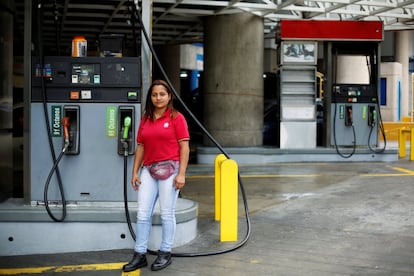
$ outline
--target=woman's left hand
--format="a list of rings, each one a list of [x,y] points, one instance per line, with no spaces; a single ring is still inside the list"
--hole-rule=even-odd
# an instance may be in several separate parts
[[[185,176],[181,175],[177,175],[174,180],[174,184],[175,188],[179,190],[183,188],[185,184]]]

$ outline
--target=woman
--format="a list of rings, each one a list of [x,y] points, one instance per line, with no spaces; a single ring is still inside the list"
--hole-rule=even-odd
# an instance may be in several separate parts
[[[135,252],[131,261],[122,268],[124,272],[132,271],[147,266],[147,261],[146,257],[148,240],[151,228],[154,205],[159,199],[160,211],[162,223],[162,239],[156,260],[151,266],[151,270],[160,270],[171,264],[171,251],[174,240],[176,227],[175,208],[179,192],[185,185],[185,177],[189,156],[189,134],[186,120],[183,115],[173,108],[171,88],[164,80],[155,80],[150,87],[147,96],[144,113],[141,120],[137,136],[137,147],[135,153],[131,183],[134,190],[138,191],[138,203]]]

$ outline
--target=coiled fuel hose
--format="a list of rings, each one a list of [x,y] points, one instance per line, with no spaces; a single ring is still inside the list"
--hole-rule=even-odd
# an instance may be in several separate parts
[[[380,106],[378,102],[377,103],[378,115],[372,116],[374,117],[372,122],[370,126],[370,131],[368,137],[368,146],[370,150],[374,153],[382,153],[385,151],[387,144],[386,136],[382,118],[381,113]],[[378,149],[374,148],[373,145],[371,145],[372,134],[374,133],[376,123],[378,123],[380,129],[381,135],[382,133],[383,142],[384,144],[382,148]]]
[[[47,212],[53,221],[57,222],[61,222],[65,220],[67,212],[66,202],[64,193],[63,188],[62,180],[58,166],[58,164],[69,146],[69,143],[65,144],[65,145],[59,157],[57,159],[56,157],[52,139],[47,104],[47,97],[45,81],[45,77],[43,76],[44,66],[43,41],[42,24],[41,15],[42,17],[43,7],[41,1],[39,1],[37,9],[37,24],[38,28],[37,35],[37,47],[39,59],[41,73],[40,77],[41,79],[41,83],[42,101],[43,111],[47,134],[50,151],[53,162],[53,166],[46,182],[44,189],[44,202]],[[58,184],[59,192],[61,197],[62,203],[62,213],[60,218],[54,216],[49,207],[49,203],[47,197],[49,187],[50,179],[55,171]]]
[[[346,154],[340,151],[339,146],[337,142],[336,131],[336,127],[337,109],[337,105],[336,94],[334,91],[332,94],[335,102],[334,106],[335,106],[334,112],[333,125],[333,136],[336,153],[343,158],[349,158],[353,156],[355,154],[356,150],[356,134],[354,125],[352,122],[351,124],[353,136],[352,146],[352,150],[350,153]],[[337,83],[336,79],[337,77],[337,62],[338,56],[337,49],[335,53],[335,57],[336,63],[335,61],[333,72],[334,70],[335,79],[335,83]]]
[[[57,218],[52,212],[49,206],[48,193],[51,178],[56,170],[57,170],[58,166],[59,163],[69,146],[69,141],[65,141],[65,142],[64,146],[55,162],[54,161],[53,167],[52,167],[45,183],[44,192],[44,202],[46,210],[48,214],[53,220],[57,222],[61,222],[65,219],[67,211],[66,205],[66,201],[65,196],[63,192],[63,186],[61,182],[58,182],[58,185],[61,197],[62,205],[62,213],[61,218]]]

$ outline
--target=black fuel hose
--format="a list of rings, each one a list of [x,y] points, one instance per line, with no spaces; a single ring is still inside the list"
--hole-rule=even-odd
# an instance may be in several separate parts
[[[128,186],[127,172],[128,168],[128,150],[129,146],[127,142],[123,140],[122,145],[123,143],[124,153],[124,181],[123,186],[124,206],[125,212],[128,228],[133,240],[136,240],[136,236],[134,230],[132,226],[129,210],[128,205],[128,194],[127,190]]]
[[[65,143],[65,145],[54,164],[49,174],[45,183],[44,194],[44,202],[46,210],[48,214],[53,220],[57,222],[61,222],[65,219],[66,215],[66,201],[64,193],[62,191],[61,193],[62,207],[62,214],[61,218],[57,218],[52,212],[49,206],[48,193],[51,178],[54,172],[57,171],[58,165],[69,145],[69,143]],[[59,181],[59,190],[63,191],[63,187]]]
[[[354,124],[352,122],[353,140],[354,138],[353,143],[352,151],[348,154],[346,154],[340,151],[339,146],[337,142],[336,135],[336,126],[337,108],[337,104],[336,93],[332,90],[332,94],[334,98],[335,106],[333,122],[333,137],[334,141],[335,149],[338,155],[345,159],[351,157],[355,154],[356,150],[356,136]],[[335,83],[337,83],[336,79],[337,77],[338,50],[336,48],[335,55],[334,53],[335,58],[334,69],[333,68],[335,79]]]
[[[44,117],[46,128],[49,146],[53,162],[53,167],[51,171],[51,175],[55,170],[57,179],[58,185],[59,190],[62,201],[62,214],[60,218],[55,217],[50,211],[49,204],[46,199],[44,203],[47,211],[49,215],[53,220],[57,222],[61,222],[65,220],[67,211],[66,204],[61,175],[58,166],[58,164],[63,155],[63,150],[60,156],[59,161],[56,157],[52,139],[51,132],[49,116],[47,106],[47,97],[45,81],[43,74],[44,69],[43,40],[42,25],[41,18],[43,6],[42,1],[38,1],[37,18],[37,25],[38,29],[37,34],[38,52],[41,74],[40,76],[41,80],[41,84],[42,100]],[[47,180],[44,189],[44,194],[47,195],[49,184]]]
[[[158,57],[149,37],[147,32],[144,26],[142,18],[137,8],[132,11],[137,15],[143,33],[154,59],[166,81],[171,88],[174,95],[179,102],[197,125],[203,132],[220,151],[220,152],[224,154],[227,159],[230,159],[230,156],[202,124],[185,104],[175,89],[168,76]],[[244,205],[245,216],[246,224],[246,233],[243,239],[238,243],[232,247],[227,249],[205,252],[181,253],[172,253],[172,256],[177,257],[195,257],[216,255],[230,252],[240,248],[245,245],[250,237],[251,233],[251,224],[246,194],[244,188],[240,174],[238,171],[238,181]],[[154,251],[148,250],[149,254],[158,254]],[[128,206],[126,204],[126,213],[127,211],[129,216]],[[134,238],[135,234],[131,233]]]
[[[344,158],[349,158],[353,156],[355,154],[356,150],[356,134],[354,124],[351,125],[353,133],[353,144],[352,151],[348,154],[346,154],[340,151],[337,141],[336,136],[336,125],[337,107],[337,103],[335,103],[335,107],[333,123],[333,135],[335,147],[337,154]]]
[[[376,104],[378,112],[378,116],[379,128],[383,137],[384,145],[382,148],[378,149],[374,148],[371,144],[371,140],[373,132],[375,128],[375,120],[371,123],[370,128],[370,132],[369,132],[367,144],[369,149],[374,153],[382,153],[385,151],[387,143],[385,133],[385,131],[382,119],[381,112],[380,104],[378,100],[376,102]],[[367,69],[369,73],[370,79],[372,79],[372,71],[370,66],[370,62],[368,57],[366,57],[366,61]],[[378,92],[377,95],[377,100],[378,98],[379,100]],[[374,59],[375,61],[375,56],[374,54]],[[376,62],[374,61],[374,65]]]
[[[381,104],[377,103],[378,113],[378,120],[379,126],[382,136],[384,143],[383,147],[379,149],[376,149],[372,146],[370,141],[371,141],[373,131],[375,128],[375,121],[371,126],[371,127],[368,138],[368,146],[370,150],[374,153],[382,153],[385,151],[387,144],[386,136],[380,109],[380,105]]]

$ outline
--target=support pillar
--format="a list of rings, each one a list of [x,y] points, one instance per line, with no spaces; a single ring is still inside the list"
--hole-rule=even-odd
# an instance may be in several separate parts
[[[180,92],[180,45],[163,45],[161,46],[157,46],[156,49],[159,59],[171,82],[174,87],[179,94]],[[154,79],[157,78],[165,79],[165,77],[161,74],[161,70],[156,63],[154,66]]]
[[[411,102],[412,100],[410,94],[409,87],[409,83],[411,79],[409,75],[409,57],[410,51],[413,45],[412,41],[413,35],[413,31],[400,31],[396,33],[395,39],[396,47],[395,56],[396,62],[402,63],[401,98],[401,116],[406,117],[410,116],[411,108]]]
[[[263,136],[262,132],[263,124],[263,60],[264,50],[263,19],[247,12],[234,15],[222,15],[208,17],[205,22],[204,75],[204,97],[205,101],[204,110],[205,126],[222,146],[255,146],[262,145]],[[213,145],[205,136],[204,145]]]
[[[141,51],[141,64],[142,70],[141,74],[142,82],[142,95],[141,97],[142,103],[145,103],[148,90],[152,82],[152,54],[149,46],[146,40],[143,31],[141,33],[142,38]],[[142,1],[142,15],[143,27],[147,32],[150,41],[152,39],[152,22],[153,4],[153,0]],[[145,106],[145,104],[141,105],[143,111]],[[139,7],[136,8],[139,10]]]

